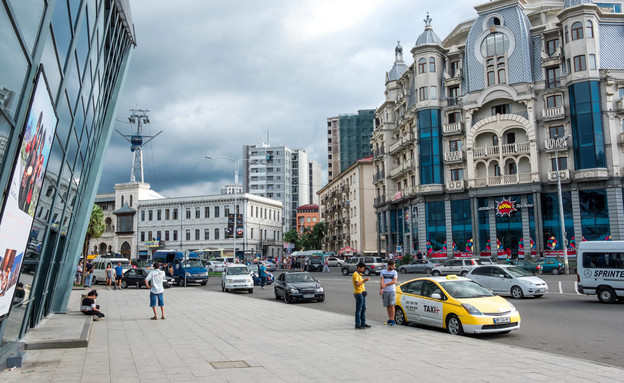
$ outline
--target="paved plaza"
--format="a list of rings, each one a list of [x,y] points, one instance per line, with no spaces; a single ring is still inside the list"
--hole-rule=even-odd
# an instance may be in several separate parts
[[[0,372],[0,380],[4,383],[15,382],[151,382],[353,382],[357,381],[382,382],[444,381],[481,382],[556,382],[621,382],[624,369],[522,348],[503,345],[473,337],[460,337],[429,329],[397,326],[389,327],[379,322],[370,322],[373,328],[355,331],[352,316],[312,309],[314,304],[286,304],[281,301],[252,299],[245,294],[210,292],[197,287],[172,288],[165,291],[166,320],[150,320],[151,310],[148,306],[149,293],[146,289],[115,291],[100,287],[98,302],[107,316],[104,320],[91,323],[90,331],[85,330],[83,315],[74,313],[52,315],[38,328],[30,332],[24,341],[32,348],[63,342],[66,348],[50,349],[28,349],[23,367]],[[72,291],[70,309],[78,311],[81,291]],[[79,339],[82,335],[88,337],[87,348]]]

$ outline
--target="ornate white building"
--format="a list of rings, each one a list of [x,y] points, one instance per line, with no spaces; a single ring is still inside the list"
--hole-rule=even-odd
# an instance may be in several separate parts
[[[425,18],[425,30],[417,39],[408,63],[404,62],[401,44],[396,47],[394,65],[386,75],[385,102],[378,107],[373,135],[375,204],[379,222],[379,251],[390,250],[401,245],[409,253],[443,251],[450,257],[453,249],[484,255],[498,247],[527,254],[532,242],[535,249],[562,249],[557,180],[561,179],[566,241],[572,246],[581,240],[624,239],[624,215],[622,189],[624,96],[624,53],[620,45],[624,37],[623,1],[596,4],[589,0],[494,0],[475,7],[477,18],[458,25],[443,41],[434,33],[430,16]]]

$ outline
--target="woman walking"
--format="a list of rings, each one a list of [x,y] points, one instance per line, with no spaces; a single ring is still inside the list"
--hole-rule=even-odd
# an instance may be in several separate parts
[[[106,274],[106,285],[108,288],[112,285],[113,271],[111,263],[108,263],[106,269],[105,268]]]

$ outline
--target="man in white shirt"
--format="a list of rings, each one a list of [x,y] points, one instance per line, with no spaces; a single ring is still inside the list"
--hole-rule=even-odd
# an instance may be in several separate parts
[[[390,259],[387,264],[387,269],[382,271],[380,274],[381,278],[380,285],[380,294],[382,297],[384,307],[386,307],[388,315],[388,320],[384,324],[392,326],[395,324],[394,318],[395,314],[395,306],[396,302],[395,293],[395,289],[398,275],[395,269],[395,260]]]
[[[165,320],[164,308],[163,293],[164,291],[163,282],[165,278],[165,274],[160,268],[160,263],[156,261],[153,265],[154,268],[148,275],[145,279],[145,284],[150,290],[150,306],[153,310],[154,316],[150,319],[154,320],[158,320],[156,306],[157,302],[161,309],[161,319]]]

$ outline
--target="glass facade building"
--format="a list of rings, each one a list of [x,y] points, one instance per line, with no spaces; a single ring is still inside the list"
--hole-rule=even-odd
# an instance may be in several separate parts
[[[49,314],[66,311],[94,200],[106,148],[109,142],[116,113],[117,100],[122,89],[132,51],[136,44],[128,0],[0,0],[0,51],[2,55],[0,66],[0,184],[2,191],[0,225],[11,224],[13,204],[11,191],[16,179],[21,179],[19,213],[28,218],[17,227],[24,233],[23,246],[7,247],[7,239],[0,234],[4,261],[0,261],[2,277],[10,281],[0,300],[10,294],[8,313],[0,312],[0,359],[10,351],[27,332]],[[40,112],[37,123],[36,109],[40,103],[49,106],[49,112]],[[16,284],[24,285],[24,293],[14,294]],[[6,261],[12,250],[13,267]],[[25,188],[28,179],[33,187]]]

